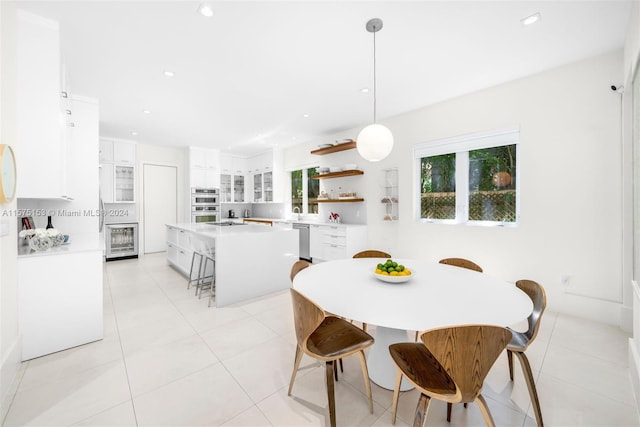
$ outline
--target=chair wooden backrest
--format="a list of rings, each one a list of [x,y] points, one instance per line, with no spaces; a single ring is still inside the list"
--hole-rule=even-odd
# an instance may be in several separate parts
[[[290,280],[292,283],[294,279],[297,274],[302,270],[312,265],[312,264],[307,261],[301,260],[297,260],[292,266],[290,273]]]
[[[440,260],[439,263],[468,269],[473,270],[479,272],[483,272],[483,270],[480,266],[473,262],[469,260],[462,258],[446,258]]]
[[[505,349],[511,338],[511,332],[503,327],[484,325],[465,325],[435,329],[424,332],[421,336],[422,341],[454,381],[458,388],[461,396],[460,402],[472,402],[481,391],[484,380],[489,371],[501,353]]]
[[[528,319],[528,329],[524,334],[528,339],[526,346],[535,339],[538,333],[540,324],[540,319],[546,307],[546,293],[543,287],[535,281],[523,279],[516,282],[516,286],[529,296],[533,303],[533,310]]]
[[[299,292],[292,288],[290,289],[292,300],[296,335],[298,343],[303,350],[307,350],[306,343],[308,338],[317,328],[321,324],[325,317],[325,312],[318,306]]]
[[[366,250],[357,253],[352,257],[355,258],[391,258],[391,255],[385,252],[377,250]]]

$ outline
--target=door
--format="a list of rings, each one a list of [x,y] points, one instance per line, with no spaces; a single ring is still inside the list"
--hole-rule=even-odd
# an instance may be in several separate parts
[[[165,224],[175,224],[177,220],[177,166],[150,164],[143,164],[143,211],[144,243],[144,253],[162,252],[166,250]]]

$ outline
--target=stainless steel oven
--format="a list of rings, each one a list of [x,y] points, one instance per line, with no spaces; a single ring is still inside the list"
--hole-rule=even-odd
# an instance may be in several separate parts
[[[219,221],[221,217],[220,212],[220,208],[219,189],[215,188],[191,188],[191,223],[211,222],[215,222]]]
[[[219,193],[219,189],[215,189],[211,188],[207,189],[203,188],[191,188],[191,203],[192,207],[196,206],[220,205]]]

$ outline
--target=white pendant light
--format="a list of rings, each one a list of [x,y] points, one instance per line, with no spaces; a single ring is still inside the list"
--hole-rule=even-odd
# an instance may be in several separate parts
[[[373,88],[374,102],[374,114],[373,121],[374,123],[362,129],[357,138],[357,152],[365,159],[374,162],[379,161],[387,157],[393,148],[393,136],[390,130],[386,127],[376,123],[376,54],[375,33],[379,31],[383,25],[382,19],[375,18],[368,21],[366,25],[367,31],[373,33],[374,43],[374,84]]]

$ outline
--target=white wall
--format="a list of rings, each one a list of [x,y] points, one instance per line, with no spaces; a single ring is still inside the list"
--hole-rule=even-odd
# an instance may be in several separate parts
[[[17,231],[16,216],[0,218],[0,221],[6,221],[10,224],[9,229],[9,235],[0,237],[0,419],[4,419],[14,390],[17,372],[20,365],[20,356],[21,352],[18,325],[16,264],[17,250]],[[15,148],[16,138],[15,115],[16,105],[15,88],[16,84],[15,61],[15,31],[16,17],[15,4],[8,2],[0,2],[1,37],[0,78],[0,143],[8,144]],[[0,210],[8,213],[16,210],[16,200],[0,206]]]
[[[392,154],[380,163],[357,162],[366,172],[360,190],[366,199],[370,247],[388,250],[396,257],[411,257],[436,261],[442,257],[459,256],[471,259],[482,265],[486,273],[511,281],[527,278],[539,281],[547,290],[550,309],[619,325],[622,299],[621,254],[622,249],[620,99],[609,87],[622,81],[623,53],[617,51],[447,101],[383,121],[394,134],[395,144]],[[514,126],[520,127],[521,145],[521,221],[517,228],[489,227],[417,223],[414,215],[416,203],[412,150],[415,144],[453,136]],[[400,220],[393,225],[380,220],[378,199],[380,192],[381,169],[400,166]],[[308,151],[323,141],[287,150],[284,163],[288,166],[309,161]],[[357,136],[358,127],[328,140]],[[562,288],[560,277],[570,275],[570,289]]]

